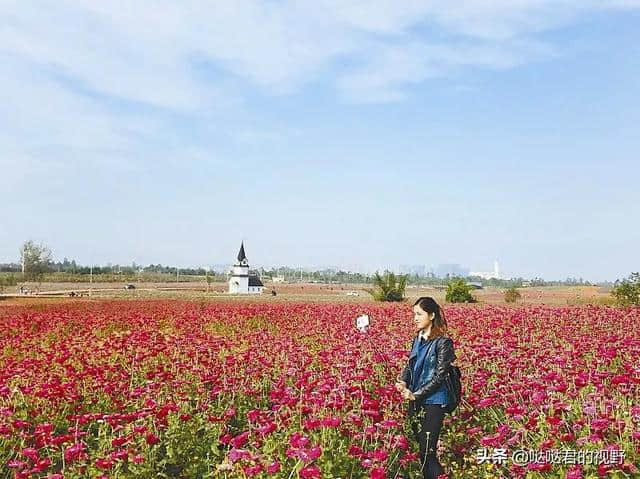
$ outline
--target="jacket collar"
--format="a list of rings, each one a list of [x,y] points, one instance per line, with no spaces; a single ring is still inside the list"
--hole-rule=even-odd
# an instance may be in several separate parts
[[[417,355],[418,350],[422,336],[423,331],[421,330],[416,336],[413,341],[412,345],[412,349],[410,354],[409,359],[411,359]]]
[[[417,355],[418,350],[420,341],[420,339],[424,337],[425,341],[430,339],[427,338],[429,337],[423,336],[423,331],[421,330],[415,337],[412,345],[412,349],[410,354],[409,359],[410,360]],[[435,340],[436,340],[440,337],[436,337]]]

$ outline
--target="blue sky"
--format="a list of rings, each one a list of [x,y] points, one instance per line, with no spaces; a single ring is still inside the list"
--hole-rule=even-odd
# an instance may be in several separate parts
[[[16,261],[20,244],[28,238],[48,244],[57,258],[75,258],[82,263],[159,263],[186,266],[231,262],[244,238],[250,263],[264,265],[338,266],[368,270],[407,264],[460,263],[474,270],[489,270],[497,257],[504,272],[525,277],[615,279],[640,269],[638,166],[640,110],[640,1],[484,1],[446,2],[336,1],[300,2],[243,0],[231,2],[93,2],[69,1],[41,2],[38,7],[8,0],[0,8],[0,261]]]

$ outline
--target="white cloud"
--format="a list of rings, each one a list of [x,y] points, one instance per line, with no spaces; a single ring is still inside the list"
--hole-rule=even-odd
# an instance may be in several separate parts
[[[205,2],[201,1],[166,2],[63,0],[36,5],[17,1],[5,3],[0,22],[0,42],[3,51],[20,56],[36,65],[67,76],[79,86],[102,94],[166,108],[191,111],[215,106],[228,95],[228,73],[272,92],[287,93],[312,80],[337,78],[338,86],[353,84],[354,78],[378,74],[378,78],[366,80],[385,94],[400,87],[393,82],[413,82],[447,72],[451,65],[460,64],[499,67],[527,62],[529,52],[514,47],[536,33],[572,22],[581,13],[591,9],[635,7],[638,3],[631,0],[604,1],[496,0],[472,0],[445,2],[380,0],[371,2],[327,0],[313,3],[296,1],[264,2],[249,0]],[[385,55],[396,59],[365,61],[362,69],[348,72],[345,78],[331,66],[342,58],[362,59],[375,58],[380,52],[381,44]],[[372,63],[386,62],[401,70],[398,75],[378,73]],[[218,69],[219,75],[202,75],[197,65]]]
[[[267,94],[287,94],[316,81],[335,89],[346,101],[367,102],[399,101],[407,96],[408,86],[470,67],[503,69],[555,54],[555,48],[536,34],[574,22],[583,12],[613,8],[632,8],[640,6],[636,0],[595,1],[506,0],[424,1],[354,1],[340,0],[260,2],[254,0],[161,2],[137,1],[50,0],[35,5],[17,0],[6,0],[0,7],[0,104],[3,147],[0,161],[13,166],[13,177],[20,177],[29,157],[39,162],[70,161],[61,151],[118,152],[119,157],[138,157],[171,130],[165,114],[227,121],[231,140],[254,143],[273,139],[274,131],[255,126],[233,130],[230,117],[248,107],[244,102],[250,87]]]

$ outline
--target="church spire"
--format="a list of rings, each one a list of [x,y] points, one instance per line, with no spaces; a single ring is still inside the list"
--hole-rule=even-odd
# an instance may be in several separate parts
[[[245,254],[243,242],[241,242],[241,246],[237,257],[238,262],[241,263],[244,261],[247,261],[246,254]]]

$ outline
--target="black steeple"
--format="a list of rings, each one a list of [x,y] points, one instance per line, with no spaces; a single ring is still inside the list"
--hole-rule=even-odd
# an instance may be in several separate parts
[[[240,264],[244,259],[245,261],[247,260],[244,248],[243,242],[242,241],[241,245],[237,258],[237,259]]]

